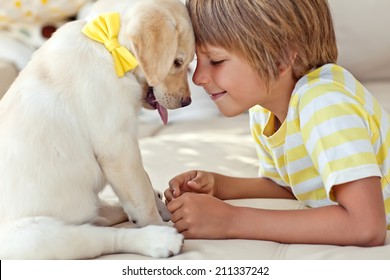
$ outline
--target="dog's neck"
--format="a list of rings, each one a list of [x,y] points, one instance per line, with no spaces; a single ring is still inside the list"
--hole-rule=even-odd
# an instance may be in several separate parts
[[[143,87],[147,89],[149,86],[148,82],[147,81],[143,71],[140,66],[138,66],[132,70],[131,71],[134,75],[138,83],[142,85]]]

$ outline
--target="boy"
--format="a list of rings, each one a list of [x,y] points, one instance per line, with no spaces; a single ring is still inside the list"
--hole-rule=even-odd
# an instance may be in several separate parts
[[[194,170],[178,175],[170,181],[165,195],[174,226],[187,238],[239,238],[269,240],[286,243],[313,243],[364,246],[378,246],[384,243],[390,222],[390,159],[388,153],[390,146],[390,123],[388,115],[368,91],[346,70],[336,64],[337,50],[331,15],[326,0],[282,0],[276,1],[250,0],[188,0],[187,5],[194,28],[197,51],[197,66],[193,79],[194,83],[204,88],[224,116],[237,116],[250,108],[250,125],[259,158],[259,178],[236,178],[210,172]],[[232,206],[221,200],[253,197],[297,199],[312,208],[302,210],[268,210]]]

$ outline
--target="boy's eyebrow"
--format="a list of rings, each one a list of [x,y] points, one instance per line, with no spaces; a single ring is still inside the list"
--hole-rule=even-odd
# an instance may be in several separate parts
[[[210,53],[206,48],[202,47],[198,47],[197,49],[196,47],[196,52],[202,54],[209,54]]]
[[[210,55],[220,55],[221,53],[217,51],[212,51],[207,53]]]
[[[212,56],[217,55],[215,56],[221,55],[225,55],[224,53],[219,50],[211,50],[203,48],[202,49],[198,49],[197,52],[204,55]]]
[[[197,46],[195,51],[201,54],[210,55],[217,55],[221,53],[221,50],[217,47],[212,46],[208,45],[203,45],[201,46]]]

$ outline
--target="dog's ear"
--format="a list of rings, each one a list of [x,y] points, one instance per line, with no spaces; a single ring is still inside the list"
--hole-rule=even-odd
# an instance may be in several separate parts
[[[175,19],[168,13],[161,10],[157,9],[155,10],[146,12],[141,10],[136,16],[136,18],[131,19],[127,27],[127,32],[131,39],[134,51],[139,64],[143,71],[146,79],[150,86],[154,86],[160,83],[166,78],[174,63],[178,45],[178,32]]]

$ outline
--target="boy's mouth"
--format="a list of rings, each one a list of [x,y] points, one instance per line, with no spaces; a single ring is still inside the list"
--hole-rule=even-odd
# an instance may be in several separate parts
[[[215,100],[221,97],[226,94],[226,91],[223,92],[210,94],[210,98],[213,100]]]

